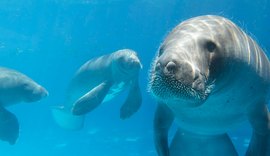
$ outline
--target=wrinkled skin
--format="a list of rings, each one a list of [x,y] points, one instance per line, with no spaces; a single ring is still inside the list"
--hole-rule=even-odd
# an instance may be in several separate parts
[[[220,155],[221,152],[225,155],[238,155],[227,135],[227,131],[247,120],[251,123],[253,130],[252,138],[246,155],[260,155],[264,156],[269,155],[270,151],[269,136],[270,132],[269,123],[269,114],[267,106],[270,82],[270,64],[268,59],[261,48],[247,35],[238,27],[228,19],[218,16],[213,16],[209,15],[196,17],[185,21],[172,30],[161,45],[154,61],[150,75],[149,87],[152,94],[159,103],[155,116],[154,125],[155,135],[155,143],[157,151],[160,156],[199,155]],[[167,133],[174,119],[179,127],[179,131],[174,138],[169,150],[167,139]],[[203,148],[196,149],[195,143]]]

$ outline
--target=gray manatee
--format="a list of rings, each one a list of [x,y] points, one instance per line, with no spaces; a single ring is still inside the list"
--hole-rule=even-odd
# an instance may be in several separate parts
[[[5,108],[8,107],[8,106],[22,102],[35,102],[48,95],[48,92],[41,86],[25,75],[14,70],[13,70],[6,68],[0,67],[0,139],[4,141],[6,141],[13,145],[14,144],[15,144],[17,139],[19,135],[19,123],[15,115],[10,112]]]
[[[238,155],[227,133],[231,129],[248,120],[253,128],[253,132],[249,146],[246,155],[251,156],[270,156],[270,115],[267,106],[269,99],[270,73],[270,64],[268,59],[264,52],[253,39],[231,21],[223,17],[210,15],[192,18],[181,23],[172,30],[161,45],[153,64],[150,76],[149,88],[158,103],[154,121],[155,141],[156,148],[159,156],[196,156],[200,155],[211,156],[233,156]],[[168,131],[174,119],[178,126],[178,130],[170,144],[168,142]]]
[[[64,105],[53,108],[52,112],[55,120],[57,124],[66,129],[75,130],[80,130],[83,126],[85,115],[86,113],[90,112],[97,107],[102,103],[110,100],[117,95],[122,91],[128,87],[129,87],[129,91],[128,96],[125,101],[121,108],[120,113],[120,117],[123,119],[127,118],[134,114],[140,107],[142,101],[141,94],[138,81],[139,72],[142,66],[136,52],[128,49],[123,49],[110,54],[106,55],[96,58],[90,60],[81,66],[71,81],[67,91]]]

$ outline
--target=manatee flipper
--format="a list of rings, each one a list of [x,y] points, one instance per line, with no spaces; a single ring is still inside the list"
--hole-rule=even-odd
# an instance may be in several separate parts
[[[213,135],[200,135],[182,131],[178,129],[171,143],[170,148],[170,156],[197,156],[201,155],[210,156],[238,156],[238,155],[228,135],[227,134]]]
[[[54,118],[56,123],[61,127],[65,129],[72,130],[81,130],[79,129],[83,128],[85,116],[84,115],[80,116],[78,116],[72,115],[71,111],[66,109],[63,107],[53,107],[52,110],[52,114]]]
[[[154,119],[154,137],[155,147],[158,154],[158,156],[170,156],[169,146],[168,139],[168,132],[173,122],[174,118],[174,116],[172,112],[165,104],[161,103],[162,104],[158,104],[155,114]]]
[[[270,114],[266,104],[259,104],[255,106],[257,107],[252,107],[252,109],[250,109],[248,116],[250,122],[253,129],[253,131],[250,143],[248,149],[246,153],[246,156],[256,156],[254,155],[263,156],[269,156],[270,154]]]
[[[72,109],[72,113],[75,115],[82,115],[87,113],[91,111],[96,108],[99,104],[101,104],[103,100],[106,96],[110,89],[112,85],[112,83],[110,82],[103,82],[96,87],[91,90],[84,95],[75,102]]]
[[[12,146],[13,145],[15,144],[17,139],[19,135],[19,123],[15,115],[10,112],[4,108],[5,107],[0,106],[0,138],[1,140],[9,142]]]
[[[123,119],[129,118],[131,116],[136,112],[137,112],[141,105],[142,101],[142,97],[139,85],[138,79],[137,79],[133,81],[130,87],[127,99],[126,98],[125,103],[121,106],[120,113],[120,118]]]

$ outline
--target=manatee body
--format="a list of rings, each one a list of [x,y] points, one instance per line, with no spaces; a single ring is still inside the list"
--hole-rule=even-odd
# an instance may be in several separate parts
[[[22,102],[34,102],[39,100],[48,95],[48,92],[41,86],[31,79],[25,75],[14,70],[13,70],[6,68],[0,67],[0,138],[1,140],[9,142],[11,144],[15,144],[17,139],[19,135],[19,123],[15,115],[10,112],[5,108],[8,107],[8,106]]]
[[[128,49],[123,49],[107,55],[101,56],[97,58],[90,60],[81,66],[79,70],[77,71],[68,88],[64,105],[53,109],[53,115],[57,123],[62,127],[67,129],[76,130],[83,128],[84,118],[85,114],[93,110],[99,105],[104,102],[108,101],[114,97],[127,88],[129,88],[129,94],[121,108],[120,113],[120,117],[123,119],[128,118],[138,110],[141,104],[141,94],[139,86],[138,81],[139,72],[142,66],[136,52]]]
[[[247,155],[256,155],[265,156],[270,155],[270,116],[267,107],[270,82],[270,64],[268,59],[264,52],[253,39],[231,21],[223,17],[211,15],[192,18],[181,23],[172,30],[161,45],[152,67],[149,85],[150,90],[158,103],[154,121],[155,137],[155,143],[157,151],[160,156],[200,155],[215,156],[229,156],[238,155],[227,133],[231,129],[248,120],[252,126],[253,132],[250,143],[248,148]],[[174,119],[179,128],[169,148],[169,144],[167,140],[168,131]]]

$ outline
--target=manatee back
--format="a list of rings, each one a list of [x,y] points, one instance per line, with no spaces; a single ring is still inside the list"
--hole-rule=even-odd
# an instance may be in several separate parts
[[[222,24],[223,28],[222,27],[216,28],[219,29],[224,29],[227,34],[226,38],[232,42],[226,47],[227,56],[230,58],[234,57],[233,58],[240,61],[250,68],[250,70],[255,71],[258,76],[269,83],[270,83],[270,63],[268,58],[263,50],[254,39],[245,32],[238,26],[228,19],[220,17],[215,17],[226,24]]]
[[[66,101],[66,106],[70,106],[79,98],[89,91],[103,82],[111,79],[111,60],[112,54],[108,54],[103,56],[91,59],[82,65],[77,71],[71,81],[69,85],[67,90]]]
[[[70,86],[71,88],[83,85],[84,86],[97,86],[100,81],[104,81],[104,79],[110,79],[110,75],[111,71],[110,72],[111,59],[111,55],[105,55],[100,57],[92,59],[88,61],[80,67],[76,73],[71,81]]]

